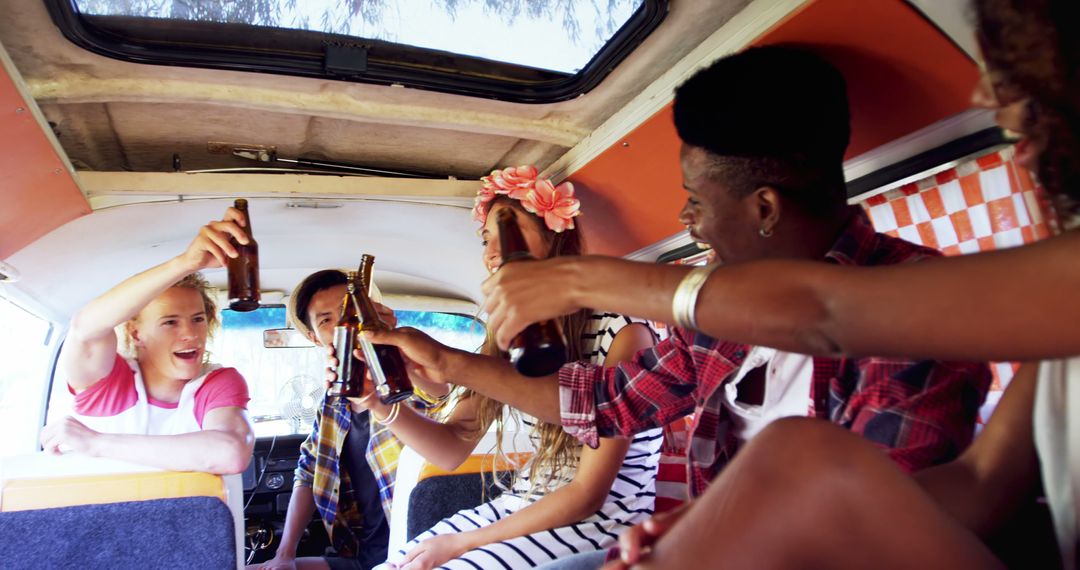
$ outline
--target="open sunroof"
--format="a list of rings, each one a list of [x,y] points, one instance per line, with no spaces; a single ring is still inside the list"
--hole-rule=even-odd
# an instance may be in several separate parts
[[[592,88],[659,24],[667,10],[667,0],[151,0],[45,0],[53,19],[71,41],[103,55],[136,62],[280,73],[405,86],[523,102],[548,102],[571,98]]]

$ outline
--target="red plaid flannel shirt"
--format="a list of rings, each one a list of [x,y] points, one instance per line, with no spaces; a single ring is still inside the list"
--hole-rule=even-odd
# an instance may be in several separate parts
[[[711,479],[732,459],[740,444],[723,404],[723,383],[734,377],[751,346],[722,341],[688,330],[673,328],[670,338],[611,369],[579,363],[565,365],[559,372],[563,426],[567,432],[594,448],[599,437],[625,436],[664,425],[693,412],[688,449],[688,482],[692,496],[703,493]],[[901,468],[910,471],[951,460],[971,442],[978,411],[992,379],[987,364],[869,357],[859,358],[813,357],[812,417],[824,418],[861,435],[883,448]],[[827,261],[844,265],[881,265],[915,261],[941,254],[937,251],[874,232],[862,212],[853,212],[851,220],[826,256]]]

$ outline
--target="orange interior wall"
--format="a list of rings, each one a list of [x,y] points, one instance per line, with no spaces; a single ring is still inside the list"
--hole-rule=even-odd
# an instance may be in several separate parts
[[[90,207],[25,100],[16,87],[15,81],[0,66],[0,194],[4,202],[0,210],[0,259],[6,259],[23,247],[68,221],[89,213]]]
[[[847,80],[852,120],[852,136],[847,157],[853,157],[967,109],[970,91],[979,74],[975,64],[930,22],[902,0],[815,0],[802,8],[758,39],[756,45],[784,43],[803,45],[823,55],[843,72]],[[670,104],[570,177],[578,188],[585,215],[602,207],[613,214],[603,219],[585,217],[582,224],[590,252],[622,256],[683,230],[675,217],[684,200],[678,158],[679,140],[674,129]]]

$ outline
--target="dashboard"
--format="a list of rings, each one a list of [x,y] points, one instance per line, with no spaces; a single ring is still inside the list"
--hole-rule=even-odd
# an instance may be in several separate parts
[[[295,470],[299,456],[299,449],[306,437],[306,433],[257,439],[253,453],[253,458],[242,475],[244,495],[245,535],[246,556],[250,564],[272,559],[281,539],[292,490]],[[317,511],[310,521],[297,549],[297,556],[323,556],[330,542]]]

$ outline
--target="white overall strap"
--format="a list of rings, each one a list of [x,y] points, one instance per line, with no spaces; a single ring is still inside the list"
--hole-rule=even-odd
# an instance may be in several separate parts
[[[148,396],[141,372],[141,368],[136,359],[125,359],[134,372],[134,384],[138,397],[134,407],[135,417],[140,425],[132,431],[125,433],[136,433],[146,435],[151,434],[149,401]]]
[[[200,426],[195,415],[195,394],[203,385],[210,374],[221,367],[215,364],[206,366],[201,375],[187,382],[182,390],[176,409],[153,428],[155,434],[166,435],[175,435],[200,431]]]
[[[137,396],[135,404],[127,409],[111,416],[91,416],[72,412],[72,416],[91,429],[104,433],[148,434],[149,422],[149,413],[148,402],[139,367],[135,359],[123,359],[134,375],[134,385]]]

